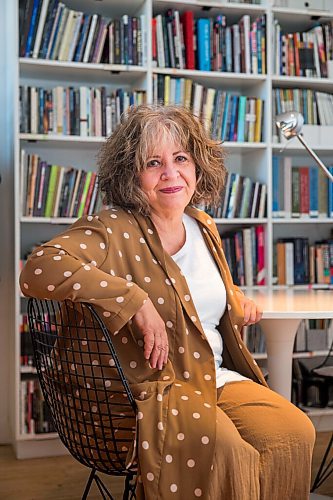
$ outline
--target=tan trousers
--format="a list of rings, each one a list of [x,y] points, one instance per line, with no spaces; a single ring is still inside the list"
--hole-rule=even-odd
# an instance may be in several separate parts
[[[315,439],[315,432],[312,424],[306,415],[280,395],[252,381],[230,382],[218,390],[217,435],[212,477],[208,496],[209,500],[304,500],[309,498],[312,453]]]

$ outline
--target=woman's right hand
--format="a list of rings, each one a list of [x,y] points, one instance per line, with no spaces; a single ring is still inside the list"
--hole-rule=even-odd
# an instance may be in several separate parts
[[[136,328],[140,331],[143,336],[144,344],[144,357],[149,361],[152,368],[157,368],[162,371],[163,365],[167,363],[169,349],[168,338],[164,322],[149,297],[144,304],[132,318],[132,320]]]

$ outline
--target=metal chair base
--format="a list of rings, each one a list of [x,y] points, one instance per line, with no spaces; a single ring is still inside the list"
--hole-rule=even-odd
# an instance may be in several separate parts
[[[111,500],[115,500],[109,491],[106,486],[97,473],[96,469],[92,469],[87,482],[82,498],[82,500],[87,500],[93,482],[94,480],[101,494],[101,497],[105,500],[109,499]],[[135,487],[134,474],[127,474],[125,481],[125,487],[123,495],[123,500],[131,500],[136,499],[135,492]]]
[[[328,457],[332,447],[333,443],[333,432],[325,452],[323,458],[316,476],[313,483],[311,490],[311,492],[313,492],[332,474],[333,470],[333,456],[332,458],[328,460]]]

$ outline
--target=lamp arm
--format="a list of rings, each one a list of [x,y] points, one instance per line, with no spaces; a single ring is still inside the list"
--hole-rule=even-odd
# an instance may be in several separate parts
[[[313,151],[300,134],[296,134],[296,136],[312,157],[323,171],[330,180],[332,183],[333,181],[333,176],[329,171],[327,168],[314,151]]]

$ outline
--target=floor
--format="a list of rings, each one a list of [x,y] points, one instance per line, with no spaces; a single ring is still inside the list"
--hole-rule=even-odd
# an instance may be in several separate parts
[[[43,459],[23,460],[16,460],[10,446],[0,446],[0,500],[69,500],[80,499],[88,476],[86,468],[78,463],[70,456]],[[320,459],[325,449],[331,433],[318,433],[314,454],[313,471],[315,472],[319,465]],[[325,498],[333,498],[333,475],[311,496],[311,500],[325,500]],[[116,500],[122,499],[123,484],[122,479],[106,477],[105,479]],[[95,486],[88,500],[100,500],[100,496]]]

